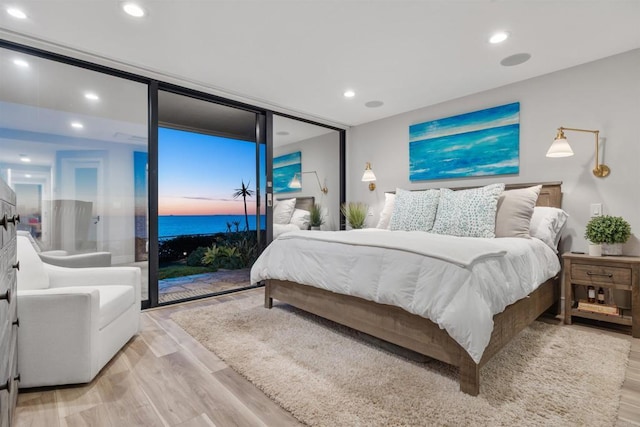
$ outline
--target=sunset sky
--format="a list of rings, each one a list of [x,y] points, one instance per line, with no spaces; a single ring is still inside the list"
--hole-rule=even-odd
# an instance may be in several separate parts
[[[256,184],[256,164],[255,143],[165,128],[159,128],[159,137],[158,171],[159,215],[219,215],[244,214],[243,198],[233,199],[232,194],[241,186],[243,179],[255,192]],[[248,214],[256,214],[256,200],[255,195],[247,200]],[[261,164],[265,164],[265,152],[261,149]]]

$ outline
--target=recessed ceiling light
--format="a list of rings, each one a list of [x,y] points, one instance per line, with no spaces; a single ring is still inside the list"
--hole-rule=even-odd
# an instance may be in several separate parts
[[[84,127],[82,123],[78,122],[72,122],[71,125],[71,127],[78,129],[82,129]]]
[[[21,161],[26,163],[31,162],[31,159],[25,154],[20,154],[20,159]]]
[[[11,16],[18,19],[26,19],[27,17],[26,13],[21,10],[17,8],[10,7],[6,9],[7,13]]]
[[[122,5],[123,10],[129,15],[137,18],[142,17],[145,15],[145,10],[140,6],[138,4],[127,2]]]
[[[26,179],[27,178],[31,178],[33,176],[30,174],[25,174]]]
[[[86,99],[94,101],[96,101],[100,99],[98,95],[94,93],[90,92],[86,92],[84,95]]]
[[[22,59],[14,59],[13,62],[16,65],[20,67],[26,68],[29,67],[29,63],[26,61]]]
[[[514,66],[519,65],[527,61],[531,58],[531,54],[525,53],[519,53],[507,57],[503,59],[500,63],[501,65],[506,66]]]
[[[370,101],[365,103],[364,105],[369,108],[376,108],[381,106],[384,105],[384,102],[377,100],[373,101]]]
[[[352,90],[348,90],[343,93],[344,97],[349,98],[351,98],[355,96],[355,92]]]
[[[508,39],[509,35],[509,33],[502,31],[501,32],[497,32],[492,35],[489,39],[489,43],[495,44],[500,43]]]

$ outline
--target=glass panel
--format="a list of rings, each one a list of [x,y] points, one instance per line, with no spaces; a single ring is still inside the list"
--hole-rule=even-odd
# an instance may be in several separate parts
[[[147,85],[58,62],[0,48],[0,175],[15,190],[22,219],[19,229],[33,238],[43,251],[56,250],[71,254],[100,251],[110,252],[112,265],[136,265],[143,269],[143,300],[147,294],[147,182],[146,173],[148,104]]]
[[[279,200],[297,198],[296,207],[307,210],[312,204],[320,208],[321,225],[318,227],[323,230],[340,230],[340,135],[338,131],[301,121],[274,115],[273,123],[274,145],[273,182],[274,188],[274,198],[277,204]],[[277,237],[279,233],[290,229],[291,225],[273,223],[273,238]],[[317,226],[298,223],[298,226],[312,228]]]
[[[257,156],[255,130],[257,116],[253,113],[165,91],[159,91],[158,182],[158,212],[159,264],[158,279],[159,303],[166,303],[228,291],[249,286],[249,270],[258,252],[257,235],[264,226],[264,215],[258,216],[256,176]]]

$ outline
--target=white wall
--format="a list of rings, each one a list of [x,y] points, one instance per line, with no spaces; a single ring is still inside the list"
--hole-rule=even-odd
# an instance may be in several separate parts
[[[625,254],[640,255],[640,114],[640,50],[635,50],[608,58],[521,82],[351,128],[347,135],[347,201],[359,201],[369,203],[374,213],[367,225],[375,226],[384,201],[384,191],[393,190],[397,187],[410,189],[481,185],[494,182],[523,183],[563,181],[563,207],[570,215],[564,238],[563,250],[587,251],[587,243],[583,237],[585,224],[589,219],[589,203],[603,203],[605,214],[624,217],[631,225],[633,236],[624,248]],[[409,178],[408,130],[410,125],[509,103],[520,101],[520,171],[518,175],[410,183]],[[597,179],[591,172],[594,165],[594,138],[592,134],[571,132],[565,133],[575,152],[574,157],[552,159],[545,156],[559,126],[599,130],[604,141],[601,145],[601,161],[611,167],[611,176]],[[371,193],[360,179],[367,161],[371,162],[377,178],[377,189]]]
[[[321,193],[314,174],[303,174],[302,185],[302,191],[298,192],[274,194],[275,199],[282,198],[309,196],[315,197],[315,202],[321,204],[326,213],[325,222],[322,227],[323,230],[339,230],[339,209],[340,205],[339,194],[339,134],[336,130],[332,132],[316,137],[279,147],[274,147],[274,157],[301,150],[302,171],[316,171],[322,185],[328,187],[328,194]]]

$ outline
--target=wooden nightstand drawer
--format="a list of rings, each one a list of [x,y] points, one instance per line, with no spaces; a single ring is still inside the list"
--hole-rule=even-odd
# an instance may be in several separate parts
[[[632,272],[631,268],[606,266],[583,264],[571,264],[571,279],[575,281],[580,281],[589,282],[595,284],[606,284],[631,285],[632,276]]]

